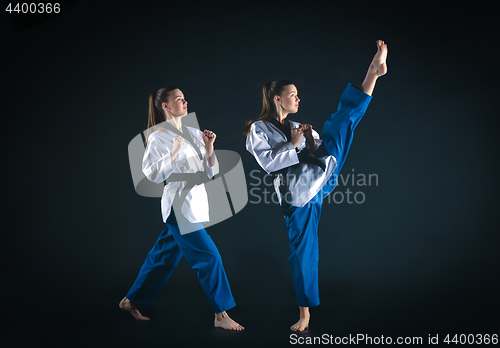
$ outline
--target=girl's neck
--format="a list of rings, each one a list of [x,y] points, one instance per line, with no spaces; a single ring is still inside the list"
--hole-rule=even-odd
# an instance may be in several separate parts
[[[284,124],[286,118],[288,114],[289,113],[283,113],[283,111],[281,115],[277,115],[276,119],[282,124]]]
[[[281,124],[284,124],[286,118],[288,114],[281,106],[282,105],[276,105],[276,109],[277,113],[276,118]]]
[[[167,120],[167,122],[168,122],[182,133],[182,122],[181,117],[173,117]]]

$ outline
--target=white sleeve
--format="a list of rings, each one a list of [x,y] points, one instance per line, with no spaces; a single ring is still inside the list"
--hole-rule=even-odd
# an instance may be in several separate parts
[[[254,156],[261,167],[268,173],[270,173],[293,165],[299,163],[299,160],[295,148],[291,142],[284,142],[279,144],[273,149],[269,143],[269,139],[263,130],[258,127],[256,127],[254,122],[251,127],[251,128],[246,140],[246,148]]]
[[[204,164],[205,172],[209,178],[211,178],[219,173],[219,165],[217,157],[214,150],[213,154],[214,158],[214,164],[211,168],[209,165],[208,160],[208,158],[205,154],[204,162],[203,160]]]
[[[143,157],[142,170],[145,176],[151,181],[156,183],[160,183],[166,180],[175,170],[175,160],[173,165],[171,162],[170,150],[152,133],[149,137],[146,149]]]

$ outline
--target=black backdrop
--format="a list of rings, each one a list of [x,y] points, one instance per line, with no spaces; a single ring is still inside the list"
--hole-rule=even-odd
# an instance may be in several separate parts
[[[138,323],[116,306],[130,287],[146,255],[163,227],[159,199],[143,198],[134,192],[128,161],[127,146],[132,138],[146,127],[148,93],[171,83],[180,86],[203,127],[218,133],[216,148],[236,151],[241,155],[249,187],[256,182],[248,173],[259,168],[239,132],[245,121],[259,115],[262,83],[279,78],[293,80],[300,91],[301,111],[290,119],[310,123],[319,131],[325,118],[336,110],[339,98],[348,81],[360,85],[380,38],[389,45],[388,74],[378,80],[370,107],[358,127],[343,173],[378,175],[378,184],[367,187],[340,186],[335,190],[365,193],[364,204],[325,202],[320,227],[320,306],[312,309],[311,329],[302,336],[365,334],[376,336],[422,336],[425,342],[430,334],[493,334],[498,328],[499,259],[497,162],[498,156],[497,120],[498,64],[492,51],[494,8],[477,2],[444,7],[420,2],[372,3],[234,3],[147,1],[73,1],[64,15],[37,25],[13,28],[3,12],[3,94],[3,177],[6,206],[4,210],[4,301],[11,334],[36,345],[136,346],[256,345],[289,345],[289,327],[298,317],[288,260],[287,234],[277,205],[248,204],[239,214],[207,230],[220,250],[237,305],[228,313],[247,328],[238,334],[212,329],[212,312],[194,273],[183,259],[153,306],[144,313],[153,319],[147,323]]]

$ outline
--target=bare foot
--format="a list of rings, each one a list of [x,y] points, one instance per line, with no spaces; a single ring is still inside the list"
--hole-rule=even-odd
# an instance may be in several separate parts
[[[140,312],[135,305],[134,305],[125,297],[124,297],[119,304],[119,307],[123,310],[128,312],[137,320],[141,320],[145,321],[150,320],[150,318],[143,316]]]
[[[215,315],[214,326],[222,328],[228,330],[234,330],[239,331],[244,329],[245,328],[230,318],[226,312],[224,311],[225,312],[217,313]]]
[[[307,328],[309,327],[309,317],[305,317],[307,318],[300,318],[298,322],[291,326],[290,329],[293,331],[302,331]]]
[[[387,73],[387,66],[386,62],[388,50],[387,45],[384,41],[380,40],[377,40],[377,52],[374,57],[370,65],[370,70],[371,70],[375,73],[377,77],[384,75]]]

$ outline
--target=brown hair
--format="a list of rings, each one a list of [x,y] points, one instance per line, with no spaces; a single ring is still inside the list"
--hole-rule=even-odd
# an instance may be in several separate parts
[[[269,122],[273,118],[277,118],[278,114],[273,100],[276,95],[280,96],[285,87],[294,84],[287,80],[277,80],[272,82],[264,84],[263,87],[263,107],[259,117],[255,120],[247,121],[245,126],[242,131],[243,135],[248,135],[252,124],[257,121],[262,121]]]
[[[166,115],[162,108],[162,103],[167,103],[170,92],[178,88],[174,86],[168,86],[160,89],[156,92],[149,94],[148,126],[146,139],[145,144],[146,145],[150,134],[157,130],[163,130],[163,128],[156,126],[166,120]]]

